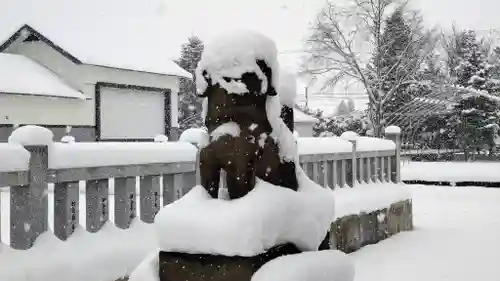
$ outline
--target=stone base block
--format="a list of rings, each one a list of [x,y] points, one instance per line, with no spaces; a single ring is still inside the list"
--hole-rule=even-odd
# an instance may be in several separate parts
[[[250,281],[253,274],[263,265],[269,261],[281,256],[286,255],[301,253],[293,244],[285,244],[271,249],[265,253],[252,257],[233,256],[233,257],[217,255],[179,253],[173,252],[159,252],[159,273],[160,281],[221,281]]]
[[[362,213],[339,218],[332,224],[330,239],[330,244],[332,248],[337,249],[346,253],[350,253],[355,251],[366,245],[374,244],[402,231],[408,231],[413,229],[412,206],[412,201],[409,199],[392,204],[389,208],[382,209],[368,213]]]

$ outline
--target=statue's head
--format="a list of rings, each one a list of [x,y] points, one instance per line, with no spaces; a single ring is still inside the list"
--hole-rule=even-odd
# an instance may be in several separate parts
[[[212,91],[218,91],[236,95],[276,95],[277,81],[278,72],[277,49],[273,40],[257,32],[246,30],[238,30],[232,32],[224,33],[211,41],[206,43],[202,56],[196,71],[196,82],[198,90],[198,94],[203,97],[209,96]]]
[[[212,76],[205,70],[202,71],[202,75],[197,77],[197,79],[203,79],[206,84],[204,91],[197,94],[201,97],[206,97],[213,93],[243,95],[252,95],[256,96],[260,95],[269,96],[273,96],[277,95],[276,90],[270,81],[272,81],[273,77],[272,69],[267,64],[264,60],[257,60],[256,63],[259,68],[260,73],[252,72],[244,72],[238,77],[221,76],[218,80],[212,78]],[[262,73],[266,79],[262,79],[262,75],[258,75],[261,73]]]

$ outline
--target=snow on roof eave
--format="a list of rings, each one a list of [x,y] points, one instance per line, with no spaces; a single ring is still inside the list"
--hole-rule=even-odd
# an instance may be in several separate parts
[[[129,71],[146,73],[151,74],[155,74],[164,75],[182,78],[193,79],[193,77],[190,73],[183,69],[179,66],[177,71],[173,72],[161,71],[154,71],[135,68],[129,67],[125,67],[121,66],[121,67],[110,65],[102,64],[94,62],[90,63],[89,61],[88,63],[84,61],[83,63],[86,65],[93,66],[103,67],[108,68],[125,70]],[[174,62],[172,61],[172,63],[176,63]]]
[[[0,89],[0,94],[5,95],[23,96],[42,97],[50,98],[63,99],[85,100],[92,100],[92,98],[84,95],[79,92],[78,91],[79,95],[62,95],[43,93],[24,93],[20,92],[16,93],[8,92],[2,92]]]

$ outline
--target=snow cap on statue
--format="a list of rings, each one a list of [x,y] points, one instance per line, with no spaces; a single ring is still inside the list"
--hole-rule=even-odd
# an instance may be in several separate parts
[[[234,80],[227,81],[223,78],[229,78],[238,79],[242,77],[242,74],[252,72],[256,74],[262,82],[261,93],[267,92],[269,84],[275,89],[278,89],[279,70],[279,66],[277,58],[278,53],[275,42],[271,39],[255,31],[242,29],[244,30],[236,30],[224,33],[205,44],[204,50],[196,71],[196,85],[199,93],[205,92],[208,85],[207,81],[211,81],[213,85],[218,84],[229,92],[236,94],[243,94],[248,92],[246,85],[240,81]],[[273,73],[272,77],[272,81],[268,84],[267,77],[257,63],[260,60],[264,61]]]

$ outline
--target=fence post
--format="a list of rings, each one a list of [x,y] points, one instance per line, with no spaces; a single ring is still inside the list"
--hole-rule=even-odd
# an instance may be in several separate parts
[[[352,174],[352,187],[356,186],[357,180],[358,171],[357,166],[357,152],[356,154],[357,148],[357,140],[359,136],[357,133],[350,131],[345,131],[340,137],[352,143],[352,170],[351,168]]]
[[[391,157],[391,173],[390,177],[391,181],[395,183],[399,183],[401,180],[401,139],[400,141],[401,134],[401,130],[399,127],[395,126],[388,126],[385,130],[385,137],[390,140],[394,141],[394,142],[396,146],[395,153],[394,157]]]
[[[16,129],[9,138],[9,142],[23,145],[30,154],[29,169],[29,182],[28,186],[15,186],[11,188],[10,226],[11,236],[11,247],[15,249],[24,250],[28,249],[32,247],[36,239],[48,229],[48,203],[47,192],[48,186],[47,179],[49,146],[53,143],[53,134],[49,129],[41,127],[28,125]]]

